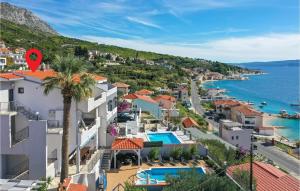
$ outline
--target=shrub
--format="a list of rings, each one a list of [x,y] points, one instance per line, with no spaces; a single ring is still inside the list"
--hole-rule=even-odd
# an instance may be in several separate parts
[[[191,156],[196,155],[197,151],[197,146],[196,145],[192,145],[192,147],[191,145],[189,149]]]
[[[185,160],[190,160],[191,156],[190,152],[187,150],[183,150],[182,156],[183,156]]]
[[[159,148],[152,148],[149,153],[148,155],[150,160],[154,160],[158,159],[159,153],[160,153]]]
[[[170,156],[174,158],[175,159],[179,159],[183,152],[183,148],[181,147],[177,147],[173,148],[170,154]]]

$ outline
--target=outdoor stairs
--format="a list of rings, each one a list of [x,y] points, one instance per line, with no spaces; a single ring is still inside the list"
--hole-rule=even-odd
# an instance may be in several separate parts
[[[111,160],[112,154],[110,150],[105,150],[103,154],[102,160],[101,163],[101,169],[106,171],[110,170],[111,164]]]
[[[37,118],[35,112],[34,112],[29,109],[28,109],[21,105],[17,105],[16,107],[18,113],[19,112],[24,115],[27,119],[31,120],[35,120]]]

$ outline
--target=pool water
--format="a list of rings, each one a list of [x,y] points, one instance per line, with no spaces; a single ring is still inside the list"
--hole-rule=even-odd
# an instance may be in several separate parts
[[[179,144],[181,143],[176,137],[173,133],[148,133],[147,135],[150,141],[162,141],[164,145],[165,144]]]
[[[177,175],[181,172],[186,172],[194,170],[192,169],[196,170],[197,173],[201,174],[205,174],[205,170],[201,167],[192,168],[188,167],[175,167],[177,168],[170,167],[172,168],[165,167],[167,168],[151,168],[147,170],[143,170],[137,173],[137,178],[138,176],[139,180],[137,183],[142,184],[142,183],[146,184],[147,177],[151,178],[150,179],[150,184],[156,184],[160,182],[164,182],[166,181],[166,177],[167,175],[172,176],[179,176]]]

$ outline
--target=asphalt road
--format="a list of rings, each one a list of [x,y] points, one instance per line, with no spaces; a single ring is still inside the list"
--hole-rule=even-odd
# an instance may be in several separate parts
[[[257,145],[257,150],[255,150],[255,152],[263,155],[274,162],[277,165],[288,172],[292,175],[300,179],[300,161],[297,159],[280,150],[274,146],[269,146],[265,145],[261,142],[258,142],[254,144]]]
[[[195,81],[192,80],[191,83],[191,101],[196,113],[202,115],[204,114],[204,111],[200,103],[200,97],[198,93],[198,88],[195,82]],[[219,129],[219,123],[216,122],[207,118],[205,118],[206,121],[211,124],[214,129],[214,131],[218,131]]]

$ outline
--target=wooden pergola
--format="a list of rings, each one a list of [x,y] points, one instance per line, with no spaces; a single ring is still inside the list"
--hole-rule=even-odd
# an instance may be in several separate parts
[[[116,168],[116,158],[117,154],[121,151],[133,151],[137,154],[138,158],[138,164],[140,167],[141,155],[141,149],[143,149],[144,145],[144,140],[141,138],[116,138],[112,144],[111,150],[113,150],[114,154],[114,168]]]

